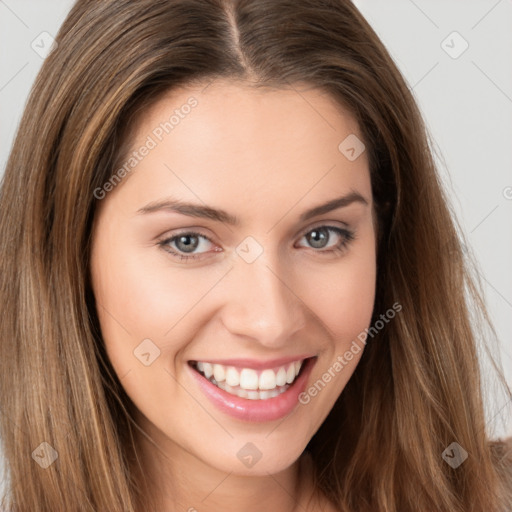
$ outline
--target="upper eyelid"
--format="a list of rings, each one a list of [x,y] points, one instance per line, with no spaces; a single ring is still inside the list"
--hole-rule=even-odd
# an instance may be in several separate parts
[[[335,221],[342,224],[342,226],[335,225],[333,221],[318,221],[309,227],[301,229],[297,234],[304,234],[309,232],[317,228],[324,227],[334,227],[342,229],[350,229],[348,224],[344,222],[340,221]],[[164,238],[168,239],[176,237],[185,234],[195,233],[196,234],[204,237],[211,240],[210,236],[200,232],[201,227],[197,229],[192,227],[193,228],[185,228],[181,229],[178,233],[172,235],[160,237],[158,238]]]

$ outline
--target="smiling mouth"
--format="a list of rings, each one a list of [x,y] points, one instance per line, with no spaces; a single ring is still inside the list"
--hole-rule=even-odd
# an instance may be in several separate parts
[[[232,395],[251,400],[265,400],[276,397],[288,390],[301,373],[307,361],[312,358],[307,358],[269,369],[258,370],[251,368],[244,368],[200,361],[188,361],[191,367],[214,385]]]

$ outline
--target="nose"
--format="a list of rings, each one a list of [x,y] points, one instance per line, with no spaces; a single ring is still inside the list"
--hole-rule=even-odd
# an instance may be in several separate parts
[[[246,337],[264,346],[271,348],[279,348],[289,343],[290,338],[305,326],[305,305],[299,295],[299,291],[294,288],[293,273],[289,270],[285,272],[276,257],[267,256],[269,252],[265,251],[255,262],[248,263],[241,258],[235,258],[234,267],[229,273],[225,285],[225,301],[221,316],[223,324],[232,334]]]

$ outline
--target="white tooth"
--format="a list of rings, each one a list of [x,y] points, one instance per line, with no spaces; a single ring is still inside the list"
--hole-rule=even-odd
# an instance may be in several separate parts
[[[248,393],[245,389],[239,388],[236,391],[237,396],[241,398],[246,398],[248,397]]]
[[[295,364],[295,376],[297,376],[299,374],[302,364],[303,361],[297,361],[293,364]]]
[[[284,386],[286,383],[286,378],[287,374],[285,369],[283,368],[285,367],[281,367],[278,371],[276,377],[276,382],[277,386]]]
[[[272,398],[273,398],[279,395],[280,393],[278,389],[274,389],[269,392],[269,397]]]
[[[229,393],[234,394],[234,388],[228,384],[227,385],[227,381],[221,384],[224,384],[224,388],[223,389]]]
[[[271,391],[260,391],[259,394],[259,398],[260,400],[264,400],[270,398],[270,395]]]
[[[205,371],[204,370],[204,367],[202,362],[198,362],[197,365],[197,369],[201,372]]]
[[[249,390],[254,390],[258,389],[259,381],[258,376],[256,371],[252,369],[242,369],[240,376],[240,387]]]
[[[259,392],[257,391],[248,391],[248,395],[247,398],[253,400],[258,400],[259,398]]]
[[[271,369],[264,369],[260,375],[259,380],[259,390],[270,390],[276,388],[276,377],[275,372]]]
[[[218,387],[221,389],[226,390],[226,386],[225,382],[217,382],[216,385]]]
[[[286,377],[286,381],[289,385],[290,384],[294,381],[295,377],[295,367],[294,363],[291,363],[288,368],[287,370]]]
[[[224,366],[218,364],[214,364],[213,367],[213,374],[217,382],[221,382],[225,380],[225,370]]]
[[[206,362],[204,363],[203,364],[203,369],[205,376],[205,377],[209,379],[213,374],[213,368],[211,364]]]
[[[225,375],[226,383],[233,387],[238,386],[240,382],[240,375],[238,371],[238,370],[233,367],[228,367],[226,371],[226,377]]]

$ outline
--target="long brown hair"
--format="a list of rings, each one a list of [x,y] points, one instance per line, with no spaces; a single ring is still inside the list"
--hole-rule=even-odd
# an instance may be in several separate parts
[[[4,506],[17,512],[94,511],[137,512],[150,509],[134,437],[133,406],[108,361],[101,337],[89,275],[90,239],[98,200],[93,193],[112,177],[134,117],[172,87],[224,78],[247,81],[255,87],[292,87],[303,82],[327,91],[356,117],[367,147],[374,199],[379,222],[378,271],[374,321],[398,300],[403,310],[369,341],[357,369],[326,420],[307,446],[315,464],[317,487],[343,511],[502,511],[512,502],[510,461],[502,443],[490,440],[486,428],[473,310],[482,321],[488,321],[478,284],[462,251],[458,228],[437,174],[426,130],[410,90],[374,31],[349,0],[79,0],[68,15],[33,87],[8,163],[0,192],[1,337],[0,348],[0,432],[7,464],[9,489]],[[441,454],[454,441],[469,455],[457,469],[446,463]]]

